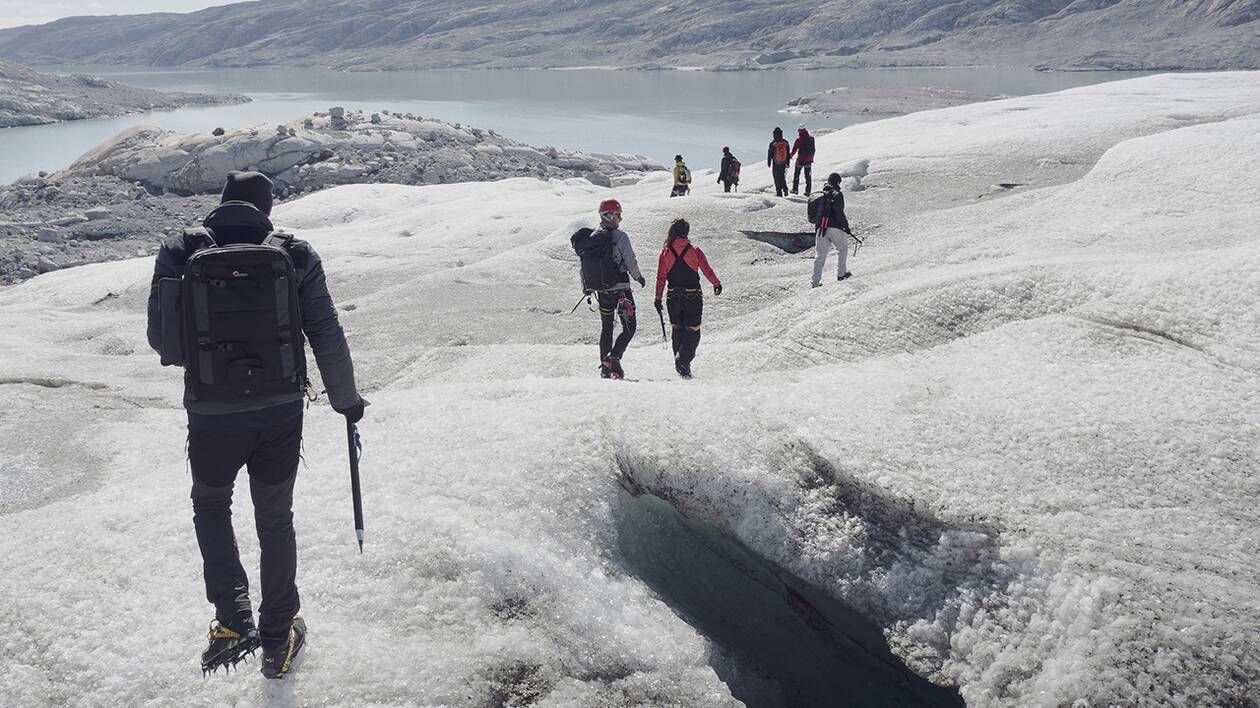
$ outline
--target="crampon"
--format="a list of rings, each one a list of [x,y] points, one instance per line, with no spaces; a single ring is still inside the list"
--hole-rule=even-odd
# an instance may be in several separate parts
[[[255,653],[260,648],[260,640],[258,630],[252,627],[240,633],[217,620],[213,620],[208,633],[209,645],[202,655],[201,667],[203,671],[203,677],[216,672],[221,668],[228,673],[239,663]]]

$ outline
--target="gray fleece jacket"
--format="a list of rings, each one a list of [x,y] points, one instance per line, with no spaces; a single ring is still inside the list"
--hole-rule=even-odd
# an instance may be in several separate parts
[[[613,258],[618,265],[635,280],[640,280],[644,278],[640,270],[629,236],[623,230],[604,225],[600,228],[609,231],[613,247]],[[623,289],[630,290],[631,286],[629,282],[613,286],[612,290]]]

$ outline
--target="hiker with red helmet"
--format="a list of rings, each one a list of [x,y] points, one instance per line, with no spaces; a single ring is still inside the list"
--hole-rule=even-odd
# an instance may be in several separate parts
[[[721,294],[722,286],[702,250],[689,242],[689,222],[680,218],[671,223],[658,263],[654,305],[659,314],[664,309],[661,298],[668,284],[667,308],[673,331],[672,339],[676,370],[683,379],[691,379],[691,366],[700,340],[703,299],[699,275],[701,271],[713,286],[715,296]]]
[[[769,146],[767,156],[767,166],[772,168],[776,191],[776,196],[786,197],[789,193],[786,181],[786,171],[790,164],[791,158],[791,147],[783,137],[783,130],[777,126],[773,131],[773,139]]]
[[[791,155],[797,158],[792,189],[792,194],[799,194],[800,179],[803,171],[805,176],[805,192],[807,196],[812,190],[812,166],[815,156],[815,139],[808,131],[804,124],[800,124],[798,128],[798,135],[792,148]]]
[[[721,162],[717,183],[724,184],[724,192],[730,192],[733,186],[737,186],[739,182],[739,178],[741,163],[730,151],[730,147],[723,147],[723,156]]]
[[[625,375],[621,359],[636,330],[635,306],[630,284],[632,278],[644,288],[646,281],[640,270],[628,235],[619,228],[622,217],[621,205],[614,199],[606,199],[599,205],[600,227],[596,230],[582,229],[571,236],[571,244],[581,260],[581,274],[584,293],[596,295],[601,318],[600,357],[600,374],[602,378],[623,379]],[[614,324],[619,318],[622,328],[621,334],[613,341]]]

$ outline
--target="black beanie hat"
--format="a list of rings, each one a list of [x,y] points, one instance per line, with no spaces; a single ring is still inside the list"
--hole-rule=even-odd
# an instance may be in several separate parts
[[[828,184],[835,187],[841,187],[841,174],[832,172],[828,177]]]
[[[272,181],[265,175],[259,172],[234,172],[229,173],[221,195],[221,202],[236,201],[244,201],[252,204],[265,214],[269,215],[271,211],[273,202],[272,193]]]

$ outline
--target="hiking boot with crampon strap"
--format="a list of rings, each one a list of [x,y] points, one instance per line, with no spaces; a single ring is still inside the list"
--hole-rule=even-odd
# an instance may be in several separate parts
[[[621,366],[619,357],[610,357],[605,360],[604,365],[610,372],[610,378],[617,380],[625,379],[625,372]]]
[[[260,639],[257,629],[242,622],[239,631],[215,618],[210,625],[208,636],[209,643],[207,649],[202,653],[201,660],[203,676],[222,668],[228,672],[238,663],[254,653],[260,647]]]
[[[263,645],[263,654],[261,672],[266,679],[285,679],[293,669],[305,644],[307,630],[304,620],[299,616],[295,616],[292,623],[286,640],[275,644],[269,642]]]

